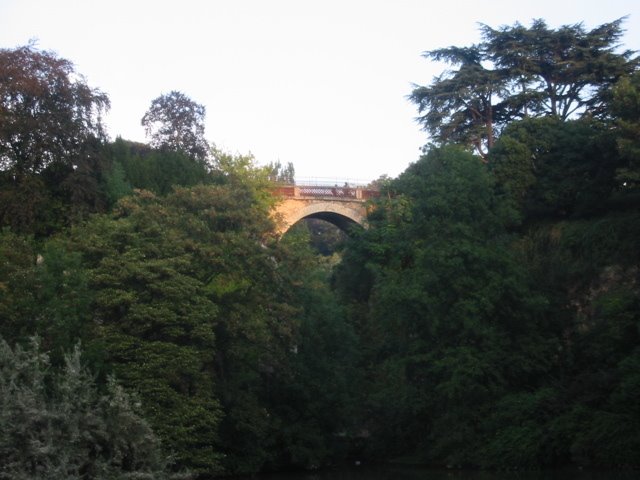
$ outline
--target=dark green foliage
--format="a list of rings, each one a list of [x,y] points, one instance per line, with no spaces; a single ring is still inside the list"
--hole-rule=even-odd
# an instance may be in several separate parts
[[[499,399],[481,423],[486,433],[487,442],[480,447],[478,458],[478,464],[491,468],[514,468],[514,467],[535,469],[541,466],[558,464],[559,448],[561,452],[565,446],[558,442],[557,435],[550,427],[551,423],[555,419],[559,402],[558,393],[553,387],[542,387],[528,391],[507,393]]]
[[[518,23],[494,29],[486,25],[481,26],[487,59],[493,61],[498,70],[504,72],[510,83],[510,93],[507,103],[511,112],[508,121],[520,117],[547,115],[566,120],[576,113],[602,114],[609,89],[618,79],[634,71],[638,66],[638,59],[632,51],[615,52],[623,32],[623,18],[603,24],[588,31],[580,24],[562,26],[557,29],[550,29],[544,20],[536,18],[528,29]]]
[[[418,105],[419,122],[437,144],[456,143],[473,148],[484,158],[504,128],[515,120],[533,117],[552,117],[564,121],[579,115],[587,117],[605,115],[610,88],[621,78],[634,72],[638,67],[638,57],[632,51],[616,52],[617,43],[622,35],[622,19],[603,24],[589,31],[580,24],[563,26],[557,29],[549,29],[543,20],[537,19],[528,29],[519,24],[494,29],[486,25],[482,26],[482,43],[468,47],[451,47],[425,52],[424,57],[450,64],[457,68],[437,76],[429,86],[416,86],[409,98]]]
[[[160,195],[166,195],[172,192],[174,186],[191,186],[203,183],[210,183],[212,178],[206,166],[194,160],[184,153],[151,149],[147,146],[126,141],[119,137],[111,146],[113,167],[106,180],[106,188],[109,199],[113,202],[130,193],[132,189],[145,189]]]
[[[368,297],[364,299],[370,310],[360,335],[369,339],[368,354],[373,370],[369,371],[372,393],[369,407],[372,411],[371,428],[375,430],[373,447],[386,449],[398,455],[412,451],[425,460],[461,465],[478,463],[477,452],[482,442],[481,422],[499,396],[510,388],[517,389],[537,379],[544,366],[535,364],[549,354],[549,346],[536,330],[535,314],[544,303],[529,290],[524,273],[508,253],[510,241],[505,228],[514,221],[515,215],[494,193],[493,180],[478,159],[458,149],[434,149],[404,173],[392,186],[400,196],[379,205],[379,212],[372,219],[372,228],[357,240],[367,246],[354,263],[363,263],[373,277]]]
[[[36,256],[33,239],[30,237],[20,236],[5,229],[0,232],[0,292],[0,335],[13,343],[18,339],[33,335],[35,330],[34,326],[33,307],[36,303],[32,286],[35,279]]]
[[[105,393],[99,392],[90,373],[82,366],[79,347],[64,357],[64,365],[59,371],[50,369],[48,354],[42,352],[37,338],[32,339],[27,348],[17,346],[13,349],[0,337],[0,479],[134,479],[156,479],[169,478],[166,472],[166,463],[160,449],[160,442],[146,422],[141,418],[137,402],[124,392],[113,379],[108,380]]]
[[[186,236],[188,219],[175,204],[169,205],[149,193],[141,193],[138,197],[122,199],[112,217],[98,217],[75,232],[72,245],[84,258],[90,287],[94,291],[91,329],[96,330],[89,348],[103,348],[107,362],[126,387],[139,392],[149,419],[170,450],[175,451],[179,463],[195,470],[214,471],[218,466],[219,457],[215,446],[220,407],[213,393],[213,378],[209,369],[213,361],[215,352],[213,331],[217,308],[207,296],[202,269],[197,263],[201,252],[196,239],[190,240]]]
[[[127,175],[121,162],[116,159],[112,164],[111,171],[105,175],[105,189],[108,201],[109,201],[110,205],[114,205],[119,199],[132,193],[132,189],[131,185],[127,179]]]
[[[9,226],[16,231],[46,235],[105,207],[105,199],[100,187],[105,168],[105,161],[102,149],[104,137],[101,115],[110,106],[107,96],[98,90],[90,88],[75,72],[72,63],[50,52],[40,51],[30,45],[13,49],[0,49],[0,175],[0,225]]]
[[[347,238],[347,233],[330,223],[321,219],[307,218],[297,223],[291,227],[292,232],[286,235],[293,235],[295,231],[300,231],[300,235],[307,235],[310,243],[314,251],[324,256],[329,257],[333,255],[341,249]]]
[[[271,197],[255,187],[262,184],[259,174],[249,172],[241,159],[225,159],[223,185],[180,188],[165,198],[143,191],[119,201],[111,217],[98,217],[75,231],[70,245],[83,256],[94,297],[92,308],[93,349],[104,348],[105,360],[126,386],[139,392],[151,423],[170,449],[176,452],[176,461],[198,472],[251,473],[270,465],[319,465],[333,454],[329,446],[324,453],[305,451],[304,436],[323,442],[336,432],[323,425],[312,435],[299,425],[283,438],[279,433],[290,421],[289,410],[281,408],[299,389],[294,376],[299,368],[295,347],[300,341],[299,299],[292,286],[303,275],[299,267],[292,271],[285,246],[264,244],[273,226],[268,216]],[[308,407],[308,397],[302,397],[296,407],[303,413]],[[286,453],[299,449],[293,457]]]
[[[277,456],[269,463],[269,468],[285,468],[289,466],[312,468],[343,461],[349,450],[357,431],[358,389],[359,385],[356,367],[358,359],[358,340],[353,329],[345,320],[344,312],[329,289],[327,278],[330,271],[330,263],[314,254],[308,243],[309,239],[304,231],[289,231],[282,241],[286,254],[283,266],[293,287],[293,303],[299,306],[300,324],[289,360],[291,376],[285,379],[286,383],[273,384],[270,390],[271,402],[279,417],[275,435]]]
[[[20,236],[6,231],[0,234],[0,256],[3,260],[2,285],[0,289],[0,334],[9,341],[24,340],[38,331],[46,348],[52,352],[52,357],[55,362],[61,361],[63,351],[70,351],[78,340],[87,338],[86,324],[90,315],[91,294],[87,282],[87,276],[78,253],[69,252],[60,241],[52,240],[38,248],[32,238]]]
[[[0,165],[3,170],[8,170],[18,176],[28,173],[39,173],[53,165],[72,166],[86,145],[86,141],[103,136],[100,114],[110,105],[107,96],[98,90],[92,89],[78,78],[70,61],[57,57],[53,52],[40,51],[31,45],[12,49],[0,49],[0,89],[2,101],[0,107],[3,120],[0,132]]]
[[[2,237],[2,331],[19,339],[40,330],[46,344],[58,353],[81,337],[85,341],[89,361],[104,373],[115,372],[125,387],[141,396],[146,417],[175,457],[177,464],[200,473],[250,473],[265,468],[320,466],[346,455],[348,381],[343,366],[350,363],[355,341],[323,281],[327,269],[318,265],[308,249],[288,243],[270,243],[273,225],[268,210],[275,200],[267,190],[266,171],[253,169],[251,158],[237,158],[218,152],[215,176],[218,185],[178,188],[164,198],[142,190],[119,200],[111,214],[97,216],[69,232],[37,246],[29,239],[5,231]],[[60,352],[53,361],[62,362]]]
[[[552,400],[548,405],[544,423],[540,422],[554,447],[556,456],[586,465],[611,466],[637,466],[637,450],[639,442],[637,406],[640,393],[634,369],[638,368],[638,347],[640,343],[639,316],[640,295],[636,283],[639,259],[637,248],[640,220],[637,212],[609,213],[597,219],[566,222],[537,227],[529,233],[522,243],[529,271],[550,301],[550,310],[561,324],[562,347],[558,354]]]
[[[491,167],[500,185],[509,195],[515,206],[520,208],[525,217],[530,218],[592,215],[606,209],[608,199],[617,186],[615,175],[620,162],[616,154],[614,140],[604,125],[588,119],[564,121],[550,117],[513,122],[507,127],[489,156]]]
[[[333,280],[361,339],[365,380],[362,423],[372,435],[365,443],[373,454],[447,465],[473,465],[493,468],[536,467],[568,463],[603,466],[636,466],[638,449],[637,380],[639,334],[638,245],[640,219],[635,211],[612,212],[617,160],[609,135],[588,121],[566,122],[543,118],[513,124],[494,147],[490,172],[478,159],[455,148],[433,149],[389,186],[393,195],[379,202],[369,218],[371,229],[353,237]],[[578,215],[587,218],[558,222],[557,218]],[[517,224],[524,215],[527,227]]]
[[[426,131],[431,135],[434,142],[441,144],[446,142],[467,145],[475,149],[478,154],[485,156],[495,140],[497,126],[500,121],[502,106],[497,104],[500,98],[506,96],[507,76],[502,72],[486,67],[486,56],[481,46],[475,45],[465,48],[451,47],[425,52],[424,56],[437,61],[443,61],[458,67],[457,71],[444,73],[435,79],[430,86],[416,86],[409,98],[418,105],[418,120]]]
[[[619,133],[617,139],[618,147],[623,163],[617,171],[616,178],[620,192],[626,195],[632,194],[639,197],[640,180],[640,74],[636,72],[628,77],[623,78],[614,86],[611,109],[615,119],[617,129]]]

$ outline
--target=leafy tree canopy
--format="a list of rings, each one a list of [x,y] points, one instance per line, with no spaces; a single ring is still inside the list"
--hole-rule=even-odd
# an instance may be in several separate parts
[[[475,45],[467,48],[452,47],[425,52],[424,56],[439,61],[443,61],[459,67],[456,71],[446,72],[435,78],[431,86],[416,86],[409,98],[418,105],[418,110],[421,115],[418,120],[424,129],[432,136],[434,141],[439,144],[446,142],[458,143],[469,145],[484,157],[493,144],[501,109],[497,105],[500,99],[507,94],[506,79],[503,73],[485,66],[486,58],[482,46]]]
[[[565,121],[574,115],[591,115],[604,113],[605,94],[618,79],[636,70],[639,59],[629,50],[617,53],[618,42],[623,33],[622,18],[587,31],[582,24],[567,25],[551,30],[543,20],[534,20],[530,28],[517,24],[494,29],[486,25],[481,25],[482,41],[470,47],[451,47],[425,52],[424,56],[432,60],[443,61],[456,68],[437,76],[429,86],[416,86],[409,97],[418,107],[418,121],[437,143],[454,142],[470,146],[485,158],[497,136],[508,122],[520,118],[551,115]]]
[[[615,151],[615,144],[610,132],[603,123],[588,117],[563,121],[555,116],[539,118],[530,118],[510,123],[505,129],[488,158],[493,172],[502,190],[507,191],[512,199],[526,217],[538,218],[542,216],[561,217],[590,214],[606,208],[608,198],[616,187],[615,172],[620,163]]]
[[[76,73],[72,63],[51,52],[37,50],[33,45],[12,49],[0,49],[0,168],[15,175],[41,172],[53,163],[77,167],[77,158],[90,138],[105,138],[100,115],[109,107],[108,97],[102,92],[87,85],[82,77]]]
[[[566,120],[576,113],[598,114],[602,111],[605,93],[619,78],[632,72],[638,65],[638,59],[633,56],[635,52],[627,50],[617,53],[618,43],[624,32],[622,28],[623,19],[603,24],[589,31],[581,24],[565,25],[555,30],[548,27],[544,20],[535,19],[529,29],[517,23],[513,26],[503,26],[496,30],[486,25],[481,27],[487,59],[493,62],[496,68],[506,73],[510,86],[508,102],[512,118],[544,115],[550,115]]]
[[[268,164],[269,174],[269,179],[274,182],[289,184],[295,184],[295,169],[292,163],[288,162],[286,166],[283,166],[279,160],[275,162],[271,162]]]
[[[141,123],[144,126],[152,147],[185,153],[200,162],[205,162],[208,156],[209,146],[204,136],[204,123],[206,110],[204,106],[197,103],[184,94],[178,91],[171,91],[170,93],[161,95],[153,100],[149,109],[142,118]]]
[[[618,170],[616,176],[623,190],[638,192],[640,188],[640,73],[636,72],[631,76],[623,78],[617,83],[613,90],[613,96],[611,105],[619,135],[617,141],[619,153],[625,163]]]
[[[58,229],[70,220],[103,208],[103,200],[99,185],[103,168],[103,161],[100,150],[105,137],[101,116],[109,106],[108,95],[89,86],[75,70],[73,64],[51,52],[38,50],[32,45],[0,50],[0,224],[8,225],[17,230],[45,234]]]

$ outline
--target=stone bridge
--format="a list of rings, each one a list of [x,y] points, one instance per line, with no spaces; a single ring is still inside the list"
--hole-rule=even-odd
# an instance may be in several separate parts
[[[295,223],[306,218],[315,218],[324,220],[329,222],[346,232],[354,225],[366,226],[367,206],[367,201],[380,195],[377,190],[348,186],[340,187],[304,185],[282,185],[274,188],[274,193],[283,199],[277,206],[274,212],[278,226],[278,232],[281,236]]]

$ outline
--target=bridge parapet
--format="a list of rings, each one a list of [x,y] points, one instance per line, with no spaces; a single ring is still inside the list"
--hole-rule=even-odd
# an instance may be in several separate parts
[[[357,200],[364,201],[375,198],[379,196],[379,191],[375,190],[358,187],[351,187],[347,186],[343,187],[334,186],[294,185],[277,186],[274,190],[275,193],[284,197],[295,198],[309,198],[339,200]]]

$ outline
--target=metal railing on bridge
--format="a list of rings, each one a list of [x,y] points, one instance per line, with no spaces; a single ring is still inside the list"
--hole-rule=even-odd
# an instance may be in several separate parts
[[[379,191],[374,189],[370,189],[359,187],[344,186],[340,187],[336,185],[332,186],[322,185],[281,185],[274,188],[274,193],[285,197],[302,198],[317,198],[332,199],[355,200],[359,200],[363,201],[375,198],[379,196]]]
[[[295,177],[295,181],[294,184],[298,186],[325,186],[329,187],[333,186],[337,187],[341,185],[353,188],[367,188],[372,182],[372,181],[364,179],[329,177]]]

